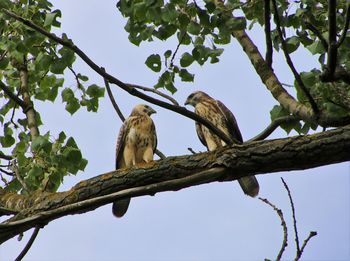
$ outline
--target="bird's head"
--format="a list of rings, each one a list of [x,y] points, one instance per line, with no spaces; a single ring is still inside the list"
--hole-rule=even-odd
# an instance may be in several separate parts
[[[140,104],[138,105],[136,105],[133,110],[132,109],[131,115],[145,115],[145,114],[149,116],[152,114],[156,113],[156,111],[149,106],[148,105]]]
[[[204,99],[206,98],[210,98],[211,97],[204,92],[200,91],[196,91],[189,95],[185,103],[185,105],[192,105],[194,107]]]

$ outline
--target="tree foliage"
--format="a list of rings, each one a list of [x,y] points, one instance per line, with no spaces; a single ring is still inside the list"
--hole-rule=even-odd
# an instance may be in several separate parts
[[[350,38],[348,34],[350,11],[349,1],[318,1],[308,0],[296,1],[268,0],[236,1],[206,0],[202,2],[191,0],[119,0],[116,7],[126,19],[125,29],[132,44],[139,46],[144,42],[161,41],[171,41],[176,43],[173,50],[170,46],[164,53],[150,53],[144,65],[159,76],[153,87],[174,94],[177,90],[177,81],[190,82],[196,81],[192,66],[205,66],[209,63],[218,63],[227,45],[236,39],[240,43],[261,79],[279,104],[271,108],[271,122],[290,115],[294,119],[278,123],[288,133],[293,129],[302,134],[307,134],[311,129],[316,130],[318,126],[327,127],[344,126],[350,122]],[[14,192],[27,196],[37,191],[56,192],[65,176],[84,171],[87,163],[73,137],[67,137],[63,130],[56,138],[49,133],[40,134],[40,126],[44,124],[35,106],[38,101],[62,103],[69,114],[73,114],[84,107],[88,112],[97,112],[100,98],[104,97],[104,87],[88,83],[88,77],[74,70],[77,54],[86,61],[86,54],[77,51],[74,41],[64,34],[59,38],[49,32],[60,27],[61,11],[56,9],[46,0],[1,0],[0,5],[0,112],[0,155],[1,193]],[[274,72],[273,54],[282,52],[295,79],[294,86],[297,96],[293,98],[283,87]],[[299,73],[293,62],[293,54],[301,49],[308,50],[314,59],[318,61],[318,67]],[[264,59],[246,32],[252,29],[265,31],[266,53]],[[118,85],[134,96],[136,90],[115,78],[108,80],[102,70],[88,64],[106,80]],[[72,73],[77,81],[74,86],[65,83],[65,75]],[[173,110],[188,116],[184,109],[173,104]],[[159,106],[170,108],[163,103]]]

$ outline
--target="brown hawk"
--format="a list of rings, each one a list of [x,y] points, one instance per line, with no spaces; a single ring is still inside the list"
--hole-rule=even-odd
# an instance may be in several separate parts
[[[134,107],[130,115],[123,124],[120,130],[118,137],[116,149],[116,169],[124,168],[143,163],[147,163],[153,160],[153,156],[157,146],[157,139],[155,127],[153,121],[150,117],[151,114],[156,113],[150,106],[141,104]],[[120,200],[113,202],[112,212],[117,217],[122,217],[126,212],[130,202],[130,198]]]
[[[232,112],[221,102],[214,99],[202,91],[198,91],[189,95],[184,105],[192,105],[195,109],[195,113],[211,122],[219,129],[224,132],[227,136],[232,138],[235,142],[239,143],[243,142],[242,136],[239,129],[235,118]],[[203,145],[206,146],[209,151],[212,151],[218,148],[226,145],[227,144],[206,127],[196,122],[196,130],[199,138]],[[244,193],[252,197],[258,196],[259,186],[257,179],[253,176],[248,177],[243,177],[238,180],[241,187]]]

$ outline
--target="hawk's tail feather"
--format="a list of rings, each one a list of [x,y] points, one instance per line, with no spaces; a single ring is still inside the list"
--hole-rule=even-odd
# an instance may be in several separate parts
[[[259,191],[259,184],[255,176],[250,176],[246,177],[239,178],[238,181],[244,193],[252,197],[256,197],[258,195]]]
[[[124,199],[123,199],[113,202],[112,211],[114,215],[115,216],[119,218],[123,217],[127,211],[130,203],[131,198],[126,198]]]

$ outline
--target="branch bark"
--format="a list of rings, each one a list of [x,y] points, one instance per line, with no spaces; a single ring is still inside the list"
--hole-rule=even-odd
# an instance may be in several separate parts
[[[103,174],[81,182],[66,192],[53,193],[38,191],[29,196],[25,196],[0,190],[0,208],[10,209],[14,212],[21,211],[17,215],[0,224],[0,243],[5,241],[38,225],[43,226],[55,219],[70,214],[78,214],[90,211],[121,198],[148,195],[153,195],[162,191],[178,190],[195,185],[218,181],[231,181],[246,176],[282,171],[301,170],[350,160],[350,125],[342,128],[332,130],[312,135],[299,136],[283,139],[246,143],[242,145],[231,145],[215,151],[191,155],[172,157],[152,162],[141,167],[134,167]]]

